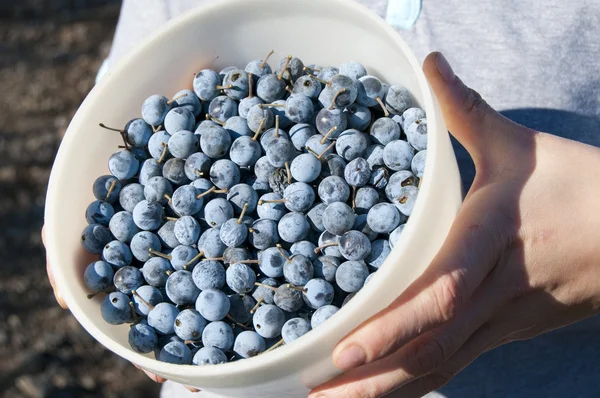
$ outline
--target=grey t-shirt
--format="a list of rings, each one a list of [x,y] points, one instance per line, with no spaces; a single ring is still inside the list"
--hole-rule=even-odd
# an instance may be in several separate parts
[[[430,51],[443,51],[458,75],[469,85],[475,89],[495,108],[511,119],[535,129],[556,134],[600,147],[600,2],[596,0],[555,0],[547,1],[525,0],[423,0],[420,16],[410,28],[397,30],[421,61]],[[147,0],[142,1],[124,0],[121,14],[108,64],[113,64],[146,36],[153,33],[160,25],[192,8],[219,0]],[[385,18],[387,9],[395,4],[417,3],[421,0],[356,0]],[[466,152],[455,142],[455,147],[465,187],[470,186],[474,175],[473,167]]]
[[[535,129],[556,134],[600,147],[600,2],[596,0],[423,0],[421,15],[410,28],[398,30],[421,61],[433,50],[443,51],[458,75],[469,85],[478,91],[495,108],[511,119]],[[600,366],[599,317],[595,318],[527,342],[512,343],[483,355],[440,392],[448,397],[592,397],[600,395],[600,382],[595,372]],[[161,24],[191,8],[219,0],[144,0],[125,0],[108,63],[109,67],[147,35],[155,31]],[[454,142],[464,184],[469,187],[474,175],[474,170],[466,151]],[[411,0],[357,0],[385,18],[390,3],[415,2]]]

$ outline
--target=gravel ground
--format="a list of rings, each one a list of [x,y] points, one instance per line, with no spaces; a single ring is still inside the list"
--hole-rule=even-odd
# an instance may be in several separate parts
[[[93,340],[68,312],[60,309],[54,299],[45,271],[45,256],[39,233],[42,225],[45,192],[50,171],[61,137],[78,106],[93,85],[96,72],[109,49],[121,2],[106,0],[0,0],[0,160],[0,256],[3,272],[0,281],[0,359],[0,397],[150,397],[158,395],[158,387],[130,364],[109,352]]]

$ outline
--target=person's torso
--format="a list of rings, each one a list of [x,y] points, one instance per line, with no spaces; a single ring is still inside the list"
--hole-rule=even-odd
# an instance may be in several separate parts
[[[442,51],[465,83],[477,90],[492,106],[514,120],[537,130],[550,132],[600,147],[600,39],[600,4],[595,0],[560,1],[516,0],[422,0],[422,11],[412,26],[398,31],[421,61],[431,51]],[[192,8],[220,0],[147,0],[143,2],[125,0],[111,55],[112,63],[143,37],[153,32],[162,23]],[[414,9],[419,0],[356,0],[386,19],[387,10]],[[466,186],[472,181],[473,171],[463,150],[457,147],[457,154]]]

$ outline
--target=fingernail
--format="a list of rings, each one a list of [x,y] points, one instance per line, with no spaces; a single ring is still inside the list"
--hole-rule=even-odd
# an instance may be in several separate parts
[[[436,65],[438,70],[444,81],[448,83],[452,83],[455,79],[455,75],[450,65],[447,60],[442,53],[438,53],[436,57]]]
[[[350,369],[355,368],[361,365],[365,362],[366,358],[364,351],[361,347],[355,345],[351,345],[338,354],[335,361],[335,365],[340,369],[345,371]]]

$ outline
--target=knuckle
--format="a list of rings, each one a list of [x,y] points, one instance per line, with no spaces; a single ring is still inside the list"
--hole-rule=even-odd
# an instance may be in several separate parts
[[[455,271],[443,273],[438,279],[434,286],[432,297],[434,316],[439,322],[443,323],[454,318],[457,312],[462,305],[464,300],[464,291],[466,283],[466,271],[462,270],[453,270]]]
[[[372,382],[366,380],[361,383],[351,383],[353,384],[342,387],[337,395],[349,398],[374,398],[379,397],[374,392],[371,386]]]
[[[445,361],[446,355],[444,347],[437,338],[433,338],[417,346],[415,354],[413,358],[415,375],[422,375],[430,373],[440,367]]]
[[[377,398],[386,394],[389,390],[381,383],[370,377],[359,381],[355,380],[351,382],[342,384],[336,387],[332,390],[327,391],[328,394],[322,396],[332,396],[348,398]],[[316,397],[321,397],[321,395],[317,393]]]
[[[489,107],[487,103],[481,96],[478,92],[470,88],[467,88],[463,101],[462,105],[465,113],[470,115],[479,119],[483,119],[489,111]]]
[[[358,398],[377,398],[383,396],[387,391],[383,390],[381,385],[371,380],[368,380],[363,383],[362,391],[357,391],[354,395]]]

